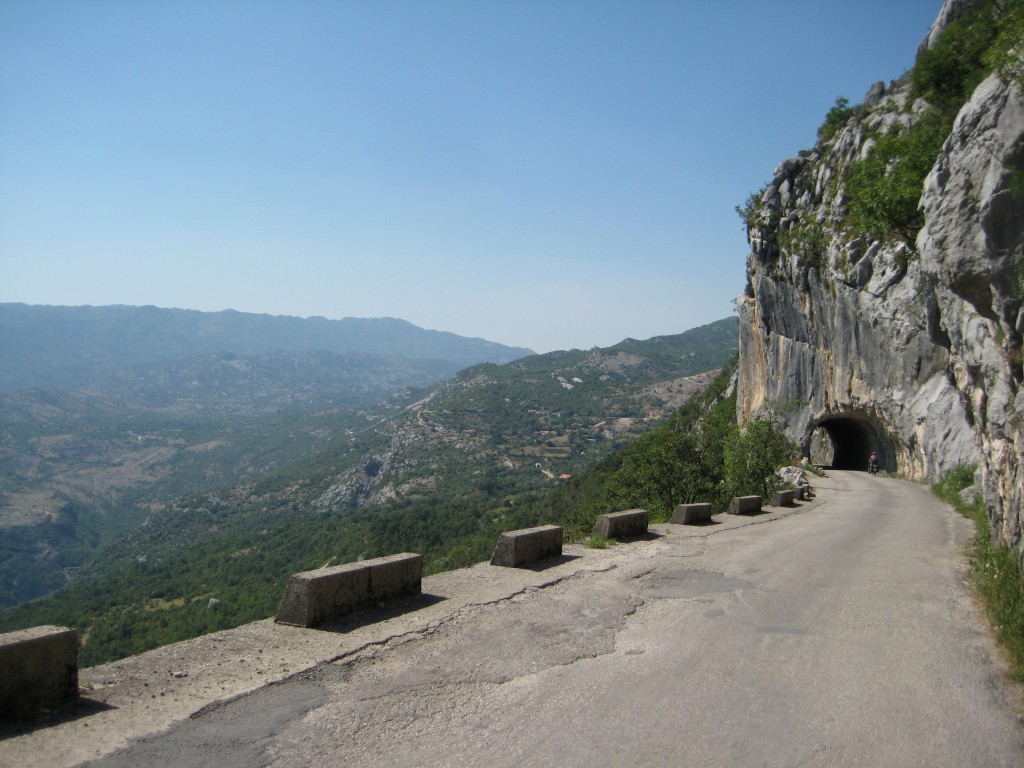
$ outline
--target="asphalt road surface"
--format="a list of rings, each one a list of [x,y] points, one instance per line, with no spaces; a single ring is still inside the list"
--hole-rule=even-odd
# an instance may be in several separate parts
[[[469,605],[424,629],[403,634],[335,662],[322,663],[204,712],[89,765],[106,767],[143,766],[627,766],[1024,766],[1021,691],[1006,681],[999,651],[963,581],[964,552],[972,531],[970,524],[915,484],[838,470],[819,482],[819,501],[791,512],[743,519],[727,518],[706,527],[657,526],[648,540],[606,549],[600,565],[497,600]]]

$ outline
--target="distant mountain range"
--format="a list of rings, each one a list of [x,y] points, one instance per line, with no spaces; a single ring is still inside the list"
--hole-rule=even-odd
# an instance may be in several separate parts
[[[321,317],[303,318],[252,314],[228,310],[214,313],[146,306],[66,307],[0,303],[0,393],[36,387],[51,390],[76,390],[98,385],[109,389],[123,372],[216,355],[259,356],[277,353],[326,352],[342,355],[372,355],[416,361],[446,375],[479,362],[503,363],[529,354],[533,351],[439,331],[425,330],[403,320],[391,318],[329,320]]]

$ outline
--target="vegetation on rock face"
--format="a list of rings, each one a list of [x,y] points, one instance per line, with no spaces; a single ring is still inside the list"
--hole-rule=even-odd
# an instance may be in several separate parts
[[[1001,20],[998,16],[998,3],[990,2],[947,24],[936,43],[920,52],[910,73],[911,99],[923,98],[932,108],[951,121],[979,84],[994,69],[986,63],[987,53],[994,45]]]
[[[1005,0],[996,4],[1001,8],[1000,23],[993,43],[983,55],[984,63],[997,73],[1005,83],[1016,82],[1020,88],[1024,90],[1024,0]]]
[[[898,240],[911,245],[925,222],[918,206],[924,182],[950,132],[957,114],[983,79],[995,70],[1005,82],[1017,81],[1024,88],[1022,54],[1024,35],[1024,0],[993,0],[965,14],[945,27],[936,44],[921,51],[909,75],[910,93],[908,107],[920,99],[928,106],[912,121],[909,128],[899,127],[878,138],[868,157],[851,164],[846,173],[845,186],[849,209],[847,224],[874,240]],[[841,127],[840,120],[852,116],[845,103],[836,102],[823,126]]]
[[[911,248],[925,221],[918,207],[925,178],[933,166],[959,112],[980,82],[995,71],[1004,82],[1024,85],[1024,0],[990,0],[947,25],[934,45],[920,52],[914,66],[902,82],[906,92],[901,119],[882,121],[892,126],[885,131],[876,128],[879,109],[865,105],[851,105],[846,97],[837,98],[818,130],[819,148],[852,125],[860,125],[870,143],[867,156],[850,162],[832,178],[832,192],[842,189],[845,217],[841,224],[851,237],[863,237],[875,241],[902,242]],[[783,252],[800,255],[804,267],[819,266],[827,249],[827,235],[813,215],[793,224],[771,213],[762,201],[763,188],[735,209],[748,228],[773,231],[778,246]],[[1015,166],[1010,189],[1024,199],[1024,172]],[[896,102],[888,102],[881,109],[897,110]]]
[[[975,536],[970,555],[970,582],[985,608],[987,615],[1001,642],[1007,650],[1014,668],[1014,677],[1024,682],[1024,583],[1016,554],[1007,547],[994,542],[985,505],[978,493],[966,500],[961,493],[974,484],[975,466],[962,466],[950,472],[932,488],[935,494],[955,507],[965,516],[973,520],[975,525]]]
[[[833,106],[828,112],[824,121],[817,131],[818,141],[827,142],[841,129],[847,125],[851,117],[859,115],[863,110],[857,106],[851,107],[847,98],[840,96],[836,100]]]
[[[738,205],[734,207],[737,214],[741,219],[748,230],[756,225],[759,217],[762,205],[762,196],[765,191],[763,187],[760,190],[750,193],[743,205]]]
[[[798,221],[787,227],[778,231],[777,239],[780,249],[789,252],[799,254],[800,261],[805,270],[820,267],[827,252],[828,235],[823,225],[816,220],[813,215],[806,213]]]
[[[952,124],[933,111],[924,114],[905,131],[895,131],[878,138],[868,157],[850,165],[845,184],[850,214],[848,222],[874,240],[900,240],[911,245],[925,222],[918,207],[925,178],[932,167]]]

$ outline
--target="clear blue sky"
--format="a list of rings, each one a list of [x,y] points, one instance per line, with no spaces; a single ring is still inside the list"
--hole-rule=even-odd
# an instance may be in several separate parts
[[[817,127],[839,94],[857,103],[875,80],[892,80],[908,70],[942,0],[662,1],[317,1],[0,0],[0,301],[73,305],[131,304],[326,317],[400,317],[418,325],[545,351],[677,333],[729,315],[745,283],[746,241],[734,207],[764,183],[781,160],[813,144]]]

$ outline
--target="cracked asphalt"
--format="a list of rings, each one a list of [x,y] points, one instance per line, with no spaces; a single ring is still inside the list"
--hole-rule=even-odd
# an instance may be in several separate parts
[[[0,742],[1,765],[180,766],[512,766],[1018,766],[1024,763],[1021,689],[1008,683],[999,652],[962,580],[970,524],[916,485],[857,473],[833,472],[818,482],[815,502],[750,518],[718,517],[712,526],[654,526],[650,537],[600,550],[566,547],[566,557],[536,569],[505,569],[482,565],[424,580],[424,598],[321,631],[259,623],[82,672],[89,695],[75,715]]]

